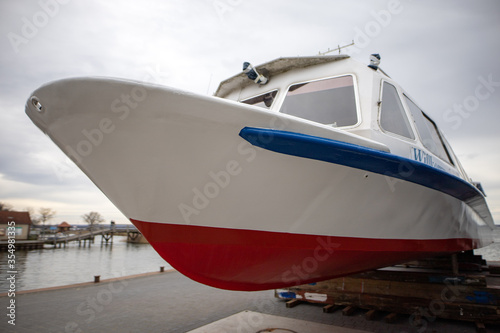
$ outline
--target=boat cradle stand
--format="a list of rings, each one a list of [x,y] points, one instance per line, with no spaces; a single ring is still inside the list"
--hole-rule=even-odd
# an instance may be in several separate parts
[[[486,264],[481,256],[474,255],[472,250],[450,256],[427,259],[316,283],[303,285],[275,290],[275,297],[285,300],[287,307],[293,307],[304,302],[324,304],[323,312],[332,312],[342,308],[342,314],[348,316],[360,311],[366,311],[365,318],[371,320],[383,316],[386,322],[393,322],[398,315],[410,316],[408,320],[411,326],[420,327],[438,318],[471,322],[475,324],[478,332],[486,332],[485,324],[500,325],[500,262]]]

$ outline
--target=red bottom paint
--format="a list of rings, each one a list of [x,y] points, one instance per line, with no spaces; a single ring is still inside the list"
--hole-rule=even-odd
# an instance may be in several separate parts
[[[131,220],[159,254],[177,270],[195,281],[214,287],[232,290],[251,291],[272,289],[320,281],[359,272],[392,265],[421,258],[473,249],[475,244],[472,239],[412,240],[375,239],[294,234],[288,233],[207,227],[146,222]]]

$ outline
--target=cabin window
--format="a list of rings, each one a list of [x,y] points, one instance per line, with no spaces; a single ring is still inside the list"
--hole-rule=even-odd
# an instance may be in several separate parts
[[[383,82],[382,103],[380,114],[380,125],[383,130],[408,138],[413,139],[415,138],[406,113],[404,109],[400,98],[395,86],[387,82]]]
[[[358,121],[353,75],[344,76],[292,85],[289,89],[280,110],[280,112],[324,124],[330,124],[337,127],[357,125]]]
[[[443,143],[441,136],[438,131],[436,124],[411,100],[406,96],[405,97],[406,102],[413,116],[419,134],[423,145],[433,153],[445,161],[452,163],[450,156]]]
[[[277,94],[277,90],[267,92],[263,94],[247,99],[240,101],[243,103],[257,106],[269,109],[273,103],[275,98]]]

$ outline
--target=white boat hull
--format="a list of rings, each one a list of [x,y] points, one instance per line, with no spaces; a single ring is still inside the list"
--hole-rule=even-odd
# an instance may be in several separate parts
[[[401,164],[400,177],[366,168],[360,168],[261,148],[242,134],[244,128],[256,129],[261,143],[272,142],[274,133],[290,132],[342,142],[389,155],[383,145],[345,132],[282,114],[213,97],[199,96],[167,88],[107,79],[76,79],[57,82],[40,88],[26,106],[28,115],[89,177],[104,193],[141,231],[156,250],[175,268],[197,281],[225,289],[259,290],[315,281],[429,256],[473,249],[487,244],[489,227],[468,202],[435,188],[408,181],[405,164]]]

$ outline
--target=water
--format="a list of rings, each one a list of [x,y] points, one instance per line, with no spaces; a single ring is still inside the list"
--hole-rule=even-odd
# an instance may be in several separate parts
[[[488,261],[500,261],[500,230],[497,226],[497,229],[493,231],[493,235],[494,243],[491,244],[486,247],[480,249],[474,250],[474,253],[478,255],[482,255],[483,259],[487,260]]]
[[[66,248],[53,248],[52,246],[37,250],[16,250],[15,254],[16,276],[16,287],[17,291],[58,286],[93,281],[95,275],[101,275],[101,280],[105,279],[157,271],[163,266],[167,269],[172,267],[160,257],[149,244],[133,244],[125,242],[126,236],[114,236],[113,245],[101,245],[101,238],[96,236],[94,245],[84,247],[79,247],[77,242],[70,242]],[[7,292],[9,283],[7,279],[8,263],[8,252],[0,252],[0,293]]]

